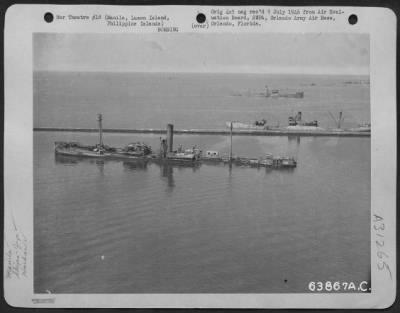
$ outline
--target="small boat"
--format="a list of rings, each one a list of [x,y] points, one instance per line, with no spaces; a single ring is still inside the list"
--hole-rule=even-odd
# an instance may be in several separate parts
[[[286,98],[304,98],[304,92],[302,91],[297,91],[292,93],[288,92],[282,92],[278,89],[272,89],[270,90],[268,86],[265,86],[266,90],[265,95],[265,97],[277,98],[281,97]]]

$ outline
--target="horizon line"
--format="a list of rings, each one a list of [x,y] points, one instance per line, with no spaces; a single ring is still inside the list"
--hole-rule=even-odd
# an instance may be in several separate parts
[[[366,73],[362,72],[358,73],[334,72],[323,73],[321,72],[279,72],[275,71],[267,72],[256,72],[234,71],[171,71],[132,71],[116,70],[112,71],[102,70],[83,70],[61,69],[33,69],[33,72],[54,72],[77,73],[121,73],[131,74],[135,73],[146,74],[236,74],[234,75],[241,74],[246,75],[250,74],[261,75],[309,75],[332,76],[365,76],[370,77],[370,72]]]

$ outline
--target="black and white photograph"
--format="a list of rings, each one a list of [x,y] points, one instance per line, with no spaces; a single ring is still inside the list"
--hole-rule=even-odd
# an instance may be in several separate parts
[[[34,288],[37,293],[216,293],[309,292],[311,282],[352,282],[355,286],[349,292],[370,292],[370,158],[369,37],[361,34],[184,34],[160,35],[58,34],[38,33],[33,35],[34,59],[33,85],[34,131],[34,240],[35,249]]]
[[[155,295],[220,296],[294,295],[292,299],[302,295],[372,295],[378,288],[377,272],[386,280],[395,280],[394,255],[389,249],[390,216],[377,209],[380,199],[391,199],[373,191],[377,185],[392,191],[391,180],[379,180],[392,163],[392,158],[378,160],[377,155],[385,154],[383,117],[373,113],[372,104],[382,92],[375,88],[386,81],[377,79],[376,36],[353,27],[354,31],[306,31],[294,28],[290,31],[195,31],[203,21],[197,16],[190,32],[159,28],[157,32],[114,31],[89,31],[77,27],[62,32],[62,16],[54,13],[54,31],[45,16],[45,25],[30,30],[31,66],[23,67],[32,88],[26,88],[31,104],[30,141],[25,144],[16,136],[6,138],[6,152],[16,146],[30,150],[32,193],[31,223],[32,233],[23,230],[20,211],[7,210],[9,240],[5,242],[5,277],[11,279],[31,277],[32,304],[57,305],[58,297],[82,295],[120,295],[149,296]],[[197,9],[208,24],[213,11]],[[191,307],[174,299],[171,307]],[[6,115],[18,116],[18,109],[6,109]],[[392,103],[390,84],[386,106]],[[18,103],[18,92],[13,89],[13,101]],[[210,307],[221,307],[220,302],[210,302]],[[105,17],[93,11],[92,19]],[[248,306],[260,307],[255,299]],[[206,300],[195,305],[208,307]],[[161,23],[169,17],[159,14]],[[5,129],[16,129],[11,122]],[[24,66],[16,64],[15,73]],[[321,307],[333,307],[329,301]],[[22,197],[15,192],[10,197]]]

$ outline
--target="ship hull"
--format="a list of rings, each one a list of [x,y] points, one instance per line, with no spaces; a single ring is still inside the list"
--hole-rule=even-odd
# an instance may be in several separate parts
[[[93,151],[89,151],[73,149],[55,149],[55,154],[60,155],[69,156],[82,157],[89,158],[110,159],[126,159],[133,160],[140,159],[142,160],[148,158],[145,156],[139,156],[131,155],[120,153],[115,153],[109,152],[101,153]]]
[[[259,126],[248,124],[243,123],[239,122],[232,122],[232,128],[235,129],[241,129],[258,130],[265,130],[269,128],[266,126]],[[229,129],[231,126],[231,122],[228,121],[227,123],[226,121],[226,125]]]

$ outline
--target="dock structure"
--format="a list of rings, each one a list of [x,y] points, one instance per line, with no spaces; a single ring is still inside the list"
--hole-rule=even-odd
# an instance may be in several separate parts
[[[294,130],[281,128],[283,129],[256,130],[252,129],[232,129],[232,135],[253,136],[310,136],[345,137],[371,137],[371,131],[362,131],[338,129],[310,130]],[[230,135],[231,131],[226,129],[175,129],[174,134],[201,135]],[[137,129],[115,128],[103,128],[101,133],[125,133],[148,134],[166,134],[166,129]],[[55,127],[35,127],[32,131],[39,132],[83,132],[87,133],[94,132],[98,132],[98,128],[77,128]]]

